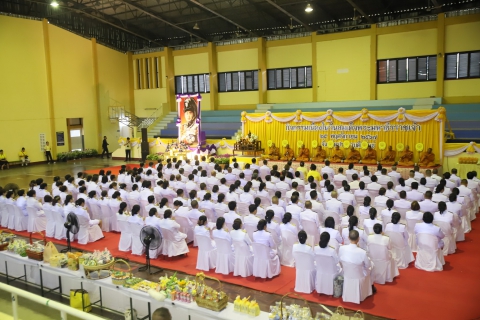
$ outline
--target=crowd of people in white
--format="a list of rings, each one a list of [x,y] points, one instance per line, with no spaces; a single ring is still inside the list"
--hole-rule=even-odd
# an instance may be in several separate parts
[[[466,177],[458,177],[456,168],[439,176],[437,169],[421,171],[416,167],[410,171],[408,179],[403,179],[394,165],[389,172],[379,164],[376,172],[369,172],[366,165],[359,173],[352,164],[335,172],[327,161],[319,171],[313,163],[308,170],[302,161],[295,171],[288,161],[283,169],[269,165],[266,160],[259,166],[254,159],[243,167],[233,159],[232,163],[223,167],[204,157],[189,160],[168,159],[164,165],[151,163],[129,170],[124,165],[117,176],[103,170],[92,176],[79,171],[75,176],[55,177],[49,193],[47,183],[40,179],[32,182],[28,192],[0,189],[1,226],[13,229],[46,230],[48,236],[65,239],[63,221],[70,212],[80,217],[88,236],[83,242],[95,241],[103,237],[102,230],[122,232],[120,250],[136,253],[130,241],[122,241],[123,233],[139,238],[131,232],[145,225],[154,227],[174,244],[167,253],[160,247],[155,254],[181,255],[188,252],[187,242],[199,247],[197,268],[203,270],[216,268],[216,272],[244,276],[273,277],[281,272],[280,265],[296,267],[297,273],[295,291],[333,294],[335,277],[344,276],[343,300],[359,303],[377,290],[372,284],[390,282],[415,259],[415,267],[429,271],[443,271],[444,256],[456,252],[456,242],[464,240],[478,211],[480,183],[476,172],[469,172]],[[417,252],[416,260],[411,252]]]

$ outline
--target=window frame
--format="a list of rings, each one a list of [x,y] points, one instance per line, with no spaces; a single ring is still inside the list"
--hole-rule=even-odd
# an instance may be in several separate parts
[[[259,82],[258,79],[259,75],[259,71],[258,69],[254,69],[252,70],[243,70],[223,72],[219,72],[217,73],[217,77],[218,93],[242,92],[249,91],[257,91],[259,90],[258,86]],[[238,74],[238,90],[233,90],[233,76],[234,72]],[[252,76],[251,81],[252,89],[247,89],[247,79],[246,72],[252,72]],[[220,78],[223,74],[225,77],[225,86],[226,90],[221,92],[220,87]],[[227,90],[227,83],[226,79],[229,75],[232,85],[232,90]],[[244,72],[244,78],[243,85],[244,83],[244,88],[242,91],[241,87],[240,78],[240,73]],[[255,72],[257,72],[257,88],[255,88]]]
[[[311,65],[309,66],[301,66],[281,68],[275,68],[267,69],[267,90],[285,90],[302,89],[306,89],[313,88],[313,70]],[[289,79],[290,87],[283,87],[277,88],[277,72],[279,69],[282,77],[280,82],[283,84],[284,82],[284,70],[289,69]],[[305,86],[298,86],[298,69],[304,68],[304,82]],[[273,71],[274,78],[275,88],[270,88],[269,84],[270,82],[270,71]],[[295,81],[297,85],[294,87],[292,87],[292,69],[294,69],[296,73]],[[310,77],[311,77],[310,81],[311,85],[307,86],[308,82],[307,77],[307,68],[310,68]]]
[[[175,94],[189,94],[206,93],[210,93],[210,74],[208,73],[202,73],[198,74],[194,74],[180,75],[175,75],[174,79],[175,83]],[[204,77],[203,81],[204,87],[203,89],[198,91],[199,92],[188,92],[188,84],[185,92],[179,92],[177,86],[177,81],[178,77],[191,77],[189,76],[197,77],[197,82],[199,87],[200,85],[199,75]],[[208,87],[207,84],[207,77],[208,79]],[[182,85],[183,83],[183,78],[182,81]],[[207,92],[207,88],[209,89]]]
[[[376,84],[385,84],[406,83],[421,82],[438,81],[438,73],[437,71],[435,79],[429,79],[429,73],[430,58],[435,57],[435,68],[437,68],[438,63],[438,59],[436,55],[425,55],[423,56],[418,56],[402,57],[387,59],[381,59],[377,60],[376,65]],[[395,75],[396,79],[398,79],[400,62],[398,61],[407,59],[405,64],[406,70],[406,75],[405,80],[399,81],[400,80],[393,81],[389,81],[389,75],[390,61],[395,61],[396,65],[395,70],[396,74]],[[426,79],[418,79],[419,62],[418,64],[419,58],[427,58],[425,66],[426,70]],[[380,76],[380,62],[386,62],[386,73],[385,77],[386,81],[384,82],[379,82]],[[410,59],[415,59],[415,80],[409,80],[410,76],[409,70],[410,66],[409,65]]]
[[[478,76],[470,76],[471,56],[472,53],[479,53],[480,55],[480,50],[474,50],[472,51],[463,51],[459,52],[445,53],[444,58],[444,70],[445,68],[444,76],[444,80],[459,80],[472,79],[476,79],[480,78],[480,72]],[[453,56],[451,55],[455,55],[457,56],[456,69],[456,77],[454,78],[447,78],[447,56]],[[460,77],[458,76],[459,56],[461,54],[468,54],[467,69],[467,77]]]

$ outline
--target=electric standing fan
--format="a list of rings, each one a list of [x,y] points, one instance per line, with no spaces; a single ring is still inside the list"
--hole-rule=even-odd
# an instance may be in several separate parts
[[[70,212],[67,216],[66,221],[64,224],[65,229],[66,228],[67,248],[66,248],[60,251],[63,252],[71,252],[71,247],[70,232],[74,235],[78,233],[79,231],[78,219],[76,215],[72,212]]]
[[[140,271],[148,271],[151,275],[162,271],[162,269],[156,270],[158,271],[151,272],[150,255],[150,250],[156,250],[161,246],[162,242],[162,237],[159,231],[154,227],[150,226],[146,226],[141,229],[140,235],[140,239],[142,243],[145,247],[146,253],[146,265],[137,269]]]

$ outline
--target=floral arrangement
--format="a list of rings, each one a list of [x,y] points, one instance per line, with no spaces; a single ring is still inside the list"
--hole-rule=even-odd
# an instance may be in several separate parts
[[[284,319],[301,320],[305,319],[309,320],[311,319],[313,320],[310,308],[308,307],[302,307],[296,304],[287,305],[283,304],[283,309],[280,301],[275,303],[275,305],[270,307],[269,319],[276,320]],[[280,317],[283,313],[283,318]]]
[[[189,146],[185,143],[176,141],[177,142],[172,142],[168,144],[167,145],[165,152],[175,151],[176,152],[185,152],[189,150]]]
[[[159,278],[159,283],[156,283],[152,288],[153,290],[148,291],[150,295],[158,300],[162,300],[166,298],[173,300],[179,300],[185,302],[190,302],[194,301],[194,298],[197,293],[194,281],[189,280],[188,277],[184,279],[179,279],[175,274],[169,277],[166,275]]]
[[[13,234],[0,232],[0,244],[3,244],[11,242],[16,236]]]
[[[459,160],[458,160],[460,164],[477,164],[478,160],[478,158],[474,157],[460,157]]]
[[[45,247],[44,245],[38,242],[34,242],[33,244],[27,244],[26,246],[26,250],[28,250],[32,252],[40,253],[44,251]]]
[[[163,161],[164,160],[164,156],[161,154],[149,154],[148,156],[147,154],[146,160],[154,160],[158,161],[159,160]]]
[[[25,240],[21,239],[16,239],[8,245],[8,250],[15,253],[15,254],[19,254],[20,256],[25,257],[27,256],[26,250],[27,246],[27,242]]]
[[[94,253],[85,253],[81,256],[79,258],[79,263],[84,265],[87,266],[94,266],[103,265],[109,263],[114,259],[111,254],[109,250],[105,248],[105,250],[103,251],[94,251]]]
[[[98,151],[94,149],[86,149],[83,151],[79,151],[61,152],[57,154],[57,160],[59,161],[74,160],[84,158],[94,157],[98,155]]]

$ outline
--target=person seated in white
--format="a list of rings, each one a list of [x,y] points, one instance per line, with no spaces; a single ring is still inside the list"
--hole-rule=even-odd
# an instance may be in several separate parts
[[[42,204],[36,199],[36,194],[35,190],[30,190],[27,192],[26,207],[30,207],[35,209],[39,212],[36,213],[40,216],[40,215],[44,215],[43,210]]]
[[[441,179],[437,180],[432,177],[432,171],[429,169],[428,168],[425,172],[425,176],[426,182],[425,186],[432,189],[436,187]]]
[[[429,212],[425,212],[422,218],[423,222],[421,223],[417,223],[415,226],[414,230],[417,237],[417,242],[418,240],[418,234],[423,233],[431,234],[437,237],[438,239],[438,247],[439,249],[443,248],[444,244],[442,240],[445,236],[440,228],[432,223],[434,220],[433,214]]]
[[[234,241],[243,242],[250,247],[250,251],[252,251],[251,247],[252,243],[252,241],[246,231],[242,229],[242,224],[243,226],[241,219],[236,218],[238,219],[235,219],[233,224],[232,227],[233,230],[230,231],[230,235],[233,242]]]
[[[362,265],[364,270],[364,275],[370,275],[372,270],[373,266],[369,258],[365,249],[363,249],[357,245],[360,242],[361,238],[360,232],[355,229],[348,232],[348,244],[340,247],[339,250],[339,259],[340,263],[349,263],[357,265]],[[372,283],[372,290],[374,294],[377,291]]]
[[[156,210],[158,214],[159,212],[160,214],[160,209],[158,205],[156,204],[155,203],[155,196],[151,195],[148,198],[148,205],[145,206],[145,212],[149,212],[152,208]]]
[[[355,164],[351,163],[348,165],[348,169],[346,171],[346,175],[354,176],[353,175],[353,174],[357,174],[358,176],[358,171],[354,169],[354,165]]]
[[[173,216],[176,217],[178,216],[181,217],[185,218],[187,220],[190,227],[193,228],[193,224],[189,218],[189,214],[190,210],[185,206],[183,205],[182,201],[177,200],[173,202],[174,207]]]
[[[232,239],[228,229],[227,230],[226,225],[225,226],[226,221],[224,217],[219,217],[216,222],[216,226],[213,230],[212,233],[213,239],[218,238],[227,240],[232,247],[232,251],[234,248],[232,244]],[[233,226],[233,221],[232,224]]]
[[[399,194],[400,198],[399,200],[395,200],[394,203],[394,207],[397,208],[403,209],[407,209],[411,207],[411,202],[407,200],[406,199],[406,195],[407,195],[405,191],[401,191]]]
[[[457,173],[458,173],[456,168],[454,168],[451,170],[451,174],[449,179],[454,182],[456,187],[460,186],[461,182],[461,178],[459,177],[458,177]]]
[[[254,198],[252,194],[250,192],[250,185],[248,184],[243,187],[244,192],[237,198],[239,198],[239,202],[245,203],[250,205],[253,204],[254,204]]]
[[[275,184],[276,190],[282,190],[286,191],[290,189],[290,185],[289,184],[285,182],[285,177],[284,175],[280,175],[280,181]]]
[[[355,206],[357,205],[355,197],[350,191],[350,187],[348,184],[343,187],[344,188],[344,192],[340,193],[338,196],[338,200],[344,203]]]
[[[160,221],[161,219],[157,217],[157,211],[155,208],[151,208],[148,212],[148,217],[145,218],[145,225],[151,226],[154,227],[161,233],[160,227]]]
[[[355,190],[354,192],[354,196],[357,197],[366,197],[370,195],[367,189],[365,189],[366,185],[365,182],[361,181],[359,183],[359,189]]]
[[[203,200],[199,203],[199,207],[201,210],[208,209],[215,211],[215,205],[211,200],[212,196],[210,193],[206,193],[203,197]]]
[[[412,190],[411,191],[407,191],[407,200],[412,201],[420,201],[424,200],[424,194],[418,191],[419,184],[417,183],[419,182],[412,182],[411,186]]]
[[[236,175],[232,173],[232,168],[228,168],[226,173],[225,174],[225,178],[228,184],[230,184],[234,183],[237,178],[237,176]]]
[[[192,221],[198,221],[199,217],[205,214],[199,210],[199,205],[197,201],[196,200],[192,200],[194,201],[191,201],[191,208],[192,208],[188,213],[188,218]]]
[[[217,211],[219,211],[225,213],[229,211],[228,206],[224,201],[225,197],[226,196],[222,193],[221,193],[219,194],[218,195],[217,202],[214,206],[215,212],[215,216],[218,218],[217,214],[218,215]]]
[[[381,224],[383,227],[383,221],[377,219],[377,210],[374,208],[370,208],[369,213],[369,218],[363,220],[364,231],[368,234],[372,234],[373,232],[373,226],[376,224]]]
[[[198,192],[199,188],[198,186],[194,181],[194,176],[193,174],[189,174],[188,178],[189,180],[185,185],[185,187],[188,194],[191,190],[197,190]]]
[[[230,225],[232,225],[234,221],[236,218],[240,218],[243,221],[242,217],[235,212],[236,208],[236,203],[235,201],[231,201],[228,203],[228,207],[229,211],[223,215],[223,219],[224,218],[226,223]]]
[[[331,194],[331,199],[327,200],[326,203],[326,210],[329,211],[337,212],[339,215],[343,215],[344,213],[343,203],[338,200],[337,199],[337,193],[336,191],[332,191]]]
[[[312,202],[310,201],[306,201],[305,204],[305,210],[300,213],[300,219],[303,220],[311,221],[315,223],[316,228],[318,228],[320,227],[320,223],[319,218],[317,213],[312,210]]]
[[[360,181],[362,181],[367,185],[371,183],[372,182],[371,177],[372,176],[370,172],[366,169],[359,175],[361,176]]]
[[[130,215],[128,214],[127,207],[128,206],[126,202],[121,202],[119,208],[118,212],[116,214],[117,220],[120,221],[127,221]]]
[[[17,191],[17,193],[18,197],[15,202],[16,206],[21,210],[24,215],[24,216],[28,216],[28,214],[26,210],[26,197],[24,196],[25,192],[25,190],[21,189]]]
[[[162,197],[176,197],[177,194],[176,193],[173,189],[169,187],[169,181],[165,180],[164,180],[162,184],[162,188],[160,191],[161,198]],[[129,198],[131,193],[130,191]],[[133,189],[133,186],[132,187]]]
[[[400,213],[396,212],[394,212],[391,218],[391,222],[387,223],[386,227],[385,228],[385,232],[396,232],[402,234],[404,241],[405,246],[408,246],[408,240],[409,236],[406,225],[399,222],[401,218],[401,217]]]
[[[400,183],[395,187],[395,191],[399,192],[400,193],[402,191],[410,191],[411,189],[411,187],[406,185],[405,182],[406,181],[402,178],[399,178],[398,182]]]
[[[189,203],[188,199],[184,197],[184,193],[183,189],[178,189],[176,193],[177,193],[177,197],[173,198],[173,202],[174,204],[177,200],[178,201],[182,203],[182,206],[188,207],[188,203]]]
[[[135,223],[142,226],[144,225],[144,220],[138,216],[138,214],[140,211],[140,206],[138,205],[134,205],[132,208],[131,212],[131,216],[126,220],[129,222]]]
[[[388,175],[387,174],[387,169],[383,168],[381,171],[381,174],[379,175],[377,180],[379,184],[385,185],[389,182],[393,182],[391,177]]]
[[[46,190],[47,186],[47,184],[45,183],[41,183],[39,188],[37,192],[36,193],[36,197],[42,199],[46,196],[44,195],[50,195],[50,193]]]
[[[333,238],[332,238],[329,232],[325,231],[320,234],[320,239],[319,244],[314,246],[313,251],[315,256],[328,257],[332,257],[334,260],[336,266],[337,264],[337,272],[340,272],[341,269],[339,265],[339,260],[337,252],[334,247],[330,246],[329,245],[330,239],[335,239]]]
[[[207,218],[204,214],[198,218],[197,224],[194,229],[194,234],[196,235],[200,235],[205,236],[211,239],[211,243],[214,248],[216,247],[216,244],[214,240],[213,241],[212,231],[209,227],[208,225]]]
[[[447,196],[443,194],[444,190],[444,186],[441,182],[435,189],[435,193],[432,196],[432,201],[437,203],[443,201],[443,202],[447,202],[448,201],[448,197]]]
[[[344,173],[344,170],[341,166],[339,169],[338,167],[338,172],[337,174],[333,176],[333,181],[336,181],[341,182],[348,179],[347,178],[343,173]]]
[[[305,186],[305,180],[301,178],[300,172],[298,171],[296,171],[295,173],[295,177],[292,181],[292,186],[293,188],[293,183],[296,182],[298,187],[299,184],[300,185]],[[298,168],[296,169],[298,170]]]
[[[351,176],[352,180],[349,184],[349,185],[352,190],[356,190],[359,189],[359,185],[361,181],[359,180],[358,175],[359,174],[355,173]]]
[[[324,188],[321,189],[321,193],[323,194],[323,199],[326,201],[330,200],[332,198],[331,194],[335,189],[334,185],[329,182],[331,181],[327,180],[325,183]],[[337,195],[338,197],[338,193],[337,191]]]
[[[332,179],[333,179],[334,175],[334,169],[330,168],[330,161],[328,160],[325,161],[325,165],[321,170],[321,174],[323,175],[324,173],[328,174],[329,178]]]
[[[385,207],[387,201],[390,200],[386,195],[385,197],[386,189],[382,187],[381,187],[378,192],[378,196],[375,197],[374,201],[374,205],[377,206]]]
[[[412,186],[410,185],[414,182],[418,182],[417,181],[415,178],[415,172],[414,170],[410,170],[409,173],[409,177],[405,182],[405,184],[408,186]]]
[[[371,181],[373,181],[367,185],[367,190],[372,191],[378,191],[381,187],[382,189],[382,185],[381,185],[377,182],[378,178],[376,175],[374,175],[371,177]]]
[[[441,181],[440,179],[440,183],[444,183],[443,184],[446,189],[451,189],[457,187],[455,182],[449,180],[451,176],[449,172],[445,172],[443,175],[444,177]]]
[[[415,180],[419,181],[420,179],[424,177],[424,174],[419,171],[420,170],[419,166],[414,166],[414,176]]]
[[[172,211],[169,209],[164,212],[164,219],[161,219],[159,222],[161,228],[164,229],[170,230],[174,235],[174,239],[175,241],[179,241],[183,240],[187,238],[187,236],[185,233],[179,232],[180,226],[177,222],[172,219]]]
[[[265,220],[267,224],[267,231],[271,232],[274,231],[274,233],[272,233],[272,237],[274,237],[274,239],[275,243],[279,244],[281,241],[281,233],[280,224],[274,221],[273,219],[275,215],[275,214],[273,210],[267,210],[265,214]]]
[[[448,211],[453,213],[457,215],[460,218],[462,218],[463,214],[462,210],[462,206],[461,204],[457,202],[457,196],[455,193],[451,193],[449,197],[449,202],[446,203]],[[432,211],[435,212],[435,210]]]
[[[438,207],[437,203],[436,203],[431,200],[432,198],[432,193],[431,191],[427,191],[424,195],[424,199],[425,198],[423,201],[419,202],[420,210],[423,212],[434,212],[436,211]]]
[[[355,211],[355,208],[351,205],[347,206],[346,215],[341,217],[341,224],[342,228],[348,227],[348,222],[350,217],[354,215]]]
[[[244,224],[247,224],[256,226],[260,220],[260,219],[257,215],[257,207],[255,204],[251,204],[248,208],[249,210],[249,214],[244,217],[243,220]]]
[[[349,185],[347,181],[348,180],[343,180],[341,184],[343,185],[335,191],[337,191],[337,195],[339,196],[340,194],[345,192],[345,186],[348,186],[349,188]]]
[[[406,219],[409,220],[422,220],[423,218],[423,212],[420,211],[420,205],[417,201],[413,201],[411,204],[411,210],[406,212]]]
[[[359,239],[360,237],[359,245],[361,249],[367,250],[367,235],[364,231],[363,229],[357,227],[358,225],[358,218],[355,216],[351,216],[349,220],[348,228],[343,228],[342,231],[343,244],[347,246],[350,242],[349,235],[350,231],[355,230],[359,233]]]
[[[388,174],[392,179],[392,181],[398,181],[398,180],[401,176],[401,174],[395,170],[397,170],[397,167],[392,165],[391,170]]]
[[[472,172],[468,172],[467,175],[467,187],[474,191],[476,194],[480,193],[480,184],[474,180],[474,173]]]
[[[86,207],[85,206],[85,200],[83,199],[77,199],[74,209],[72,212],[76,214],[78,216],[82,216],[86,218],[89,222],[90,228],[94,228],[96,233],[101,235],[101,237],[103,237],[103,233],[98,225],[100,222],[100,220],[94,219],[90,219],[90,217]]]
[[[420,192],[423,194],[425,194],[425,192],[430,191],[432,190],[426,186],[427,182],[426,178],[421,178],[419,183],[418,190]]]
[[[291,198],[293,193],[296,192],[300,192],[297,190],[298,184],[297,182],[292,182],[292,189],[286,192],[285,197],[287,198]],[[301,200],[303,200],[303,193],[301,197]]]
[[[298,232],[298,242],[293,245],[293,246],[292,252],[301,252],[306,253],[312,256],[312,258],[314,257],[314,253],[313,249],[310,245],[306,244],[307,237],[307,233],[303,230],[302,230]]]
[[[395,210],[393,210],[394,205],[394,201],[392,199],[388,199],[386,203],[386,207],[388,208],[382,210],[381,214],[382,218],[382,221],[391,221],[391,218]]]
[[[140,192],[138,192],[138,187],[135,183],[133,186],[132,184],[132,190],[128,195],[128,200],[135,200],[140,201]]]
[[[295,225],[295,224],[291,222],[292,218],[292,217],[291,213],[287,212],[286,212],[283,218],[279,228],[280,229],[280,233],[279,235],[281,238],[281,231],[283,230],[287,230],[295,234],[297,234],[299,230],[299,227]]]
[[[431,177],[439,182],[441,182],[439,181],[443,178],[442,177],[438,175],[438,169],[433,169],[432,172],[433,173]]]
[[[459,196],[464,196],[464,197],[468,196],[472,202],[473,200],[474,202],[474,197],[472,191],[472,190],[467,187],[468,183],[469,182],[465,179],[463,179],[461,180],[461,184],[458,188],[459,192]]]
[[[438,203],[438,209],[439,210],[434,213],[434,222],[436,221],[440,221],[447,222],[452,227],[452,231],[455,227],[457,229],[461,222],[458,216],[458,215],[455,214],[449,211],[447,211],[447,206],[445,202],[442,201]]]
[[[239,195],[235,192],[236,190],[237,189],[235,184],[231,184],[229,188],[229,190],[225,195],[225,200],[229,202],[232,201],[239,202]]]
[[[301,206],[299,205],[298,200],[299,200],[297,196],[292,196],[291,199],[291,204],[287,205],[285,210],[286,212],[290,212],[293,218],[297,220],[299,224],[301,224],[300,219],[300,214],[303,210]]]
[[[267,225],[266,221],[263,219],[258,222],[257,226],[257,230],[253,233],[253,243],[260,243],[269,247],[270,249],[270,258],[274,258],[277,254],[277,247],[270,232],[267,231]]]
[[[371,206],[371,198],[368,196],[366,196],[363,200],[363,204],[359,206],[359,211],[358,209],[359,216],[364,216],[364,218],[368,218]]]
[[[387,183],[387,189],[385,194],[389,199],[396,200],[400,199],[398,192],[394,190],[394,185],[392,181],[391,181]]]
[[[330,236],[330,239],[335,239],[339,245],[340,244],[343,243],[343,239],[340,233],[335,227],[335,221],[333,217],[327,217],[324,222],[325,226],[324,227],[320,227],[319,230],[320,234],[327,232]]]

